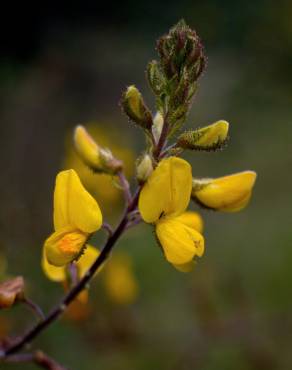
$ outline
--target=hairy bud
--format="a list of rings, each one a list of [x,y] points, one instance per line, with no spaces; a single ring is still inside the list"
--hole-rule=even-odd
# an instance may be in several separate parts
[[[164,74],[163,74],[159,64],[157,61],[153,60],[147,65],[146,76],[149,84],[154,94],[159,95],[164,92],[165,86],[165,79]]]
[[[123,94],[121,102],[122,107],[125,113],[129,119],[146,130],[150,130],[152,125],[152,115],[150,111],[144,102],[143,98],[141,94],[137,88],[133,85],[128,87],[126,91]]]
[[[154,138],[156,142],[158,142],[161,134],[164,122],[164,120],[162,114],[159,112],[157,112],[153,120],[152,133]]]
[[[181,20],[171,29],[168,34],[160,38],[157,43],[157,49],[166,75],[169,79],[175,76],[181,76],[185,67],[189,72],[191,83],[197,80],[201,74],[206,64],[206,60],[200,39],[194,30],[193,30],[186,24],[184,20]]]
[[[136,170],[137,174],[137,179],[139,183],[144,183],[148,178],[151,174],[153,170],[153,167],[152,160],[149,154],[144,154],[138,161]]]
[[[115,174],[122,169],[123,165],[122,162],[114,157],[110,150],[98,146],[98,145],[83,126],[80,125],[75,128],[74,135],[74,141],[76,150],[80,157],[84,162],[87,166],[95,172],[111,174]]]
[[[198,150],[204,150],[208,151],[221,149],[225,145],[228,138],[228,134],[229,126],[228,122],[221,120],[208,126],[195,130],[185,132],[179,136],[177,143],[177,147],[185,149]]]
[[[22,300],[24,297],[24,281],[22,276],[18,276],[18,277],[8,280],[0,284],[0,308],[8,308],[15,304],[18,301]]]

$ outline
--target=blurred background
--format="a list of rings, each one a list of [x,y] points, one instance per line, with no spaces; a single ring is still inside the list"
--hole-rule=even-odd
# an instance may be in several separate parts
[[[104,270],[92,285],[88,304],[75,307],[34,342],[34,348],[41,348],[72,370],[107,369],[223,370],[292,369],[292,299],[291,288],[292,274],[291,183],[292,87],[292,2],[287,0],[256,0],[252,2],[224,0],[162,2],[126,0],[117,4],[83,1],[55,3],[30,11],[26,3],[2,12],[0,26],[0,160],[1,170],[0,193],[0,278],[24,274],[29,296],[48,310],[63,293],[63,287],[48,280],[41,270],[40,261],[43,241],[52,231],[52,201],[55,176],[60,169],[73,167],[78,170],[84,183],[100,203],[108,221],[115,223],[121,210],[121,194],[112,187],[112,180],[103,176],[93,176],[82,167],[72,150],[72,128],[82,122],[95,137],[124,159],[129,177],[133,174],[135,157],[144,149],[143,132],[130,125],[117,104],[126,85],[134,84],[142,91],[149,105],[153,105],[153,99],[144,77],[146,62],[156,57],[155,41],[182,17],[197,31],[205,46],[209,62],[188,120],[188,127],[202,126],[223,118],[231,123],[230,142],[224,152],[188,154],[195,176],[215,177],[247,169],[257,170],[258,178],[251,204],[241,213],[229,214],[201,211],[205,224],[206,251],[191,274],[179,273],[166,262],[157,246],[150,225],[141,225],[128,233],[116,247],[116,268]],[[22,333],[33,320],[31,313],[19,305],[10,311],[0,311],[0,335]],[[30,364],[3,365],[5,370],[31,370],[36,368]],[[95,243],[98,247],[104,238],[102,231]]]

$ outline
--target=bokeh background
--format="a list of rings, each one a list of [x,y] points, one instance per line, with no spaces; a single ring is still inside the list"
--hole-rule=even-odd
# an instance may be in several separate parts
[[[257,170],[258,178],[252,201],[248,208],[236,215],[202,211],[205,222],[206,252],[191,274],[181,274],[167,264],[155,242],[151,227],[142,225],[128,233],[117,246],[116,252],[120,254],[117,270],[125,283],[117,289],[111,289],[114,277],[108,278],[105,270],[92,285],[88,307],[78,307],[68,316],[55,324],[33,343],[34,348],[41,348],[72,370],[107,369],[227,370],[292,369],[292,297],[291,290],[292,272],[291,185],[292,88],[292,3],[288,0],[221,1],[217,0],[163,2],[126,0],[119,3],[101,4],[89,1],[43,4],[31,12],[26,3],[1,14],[0,75],[0,227],[1,279],[19,274],[25,276],[29,295],[47,310],[63,293],[62,286],[48,281],[41,270],[40,262],[42,242],[52,230],[52,199],[55,175],[62,168],[80,165],[72,153],[72,128],[79,123],[88,124],[94,134],[126,160],[129,176],[133,171],[134,158],[143,150],[143,134],[136,128],[132,127],[121,113],[118,104],[123,89],[134,82],[143,93],[150,106],[154,102],[144,78],[145,64],[155,56],[155,40],[182,17],[201,35],[208,58],[208,65],[188,121],[188,127],[201,126],[225,118],[231,125],[229,146],[221,153],[193,153],[187,157],[193,165],[193,173],[198,176],[219,176],[246,169]],[[100,202],[108,220],[115,222],[121,210],[120,194],[111,189],[111,180],[103,178],[93,179],[84,172],[83,179]],[[1,335],[21,333],[34,319],[26,307],[18,306],[11,311],[0,311]],[[6,370],[35,370],[32,364],[7,365],[0,367]]]

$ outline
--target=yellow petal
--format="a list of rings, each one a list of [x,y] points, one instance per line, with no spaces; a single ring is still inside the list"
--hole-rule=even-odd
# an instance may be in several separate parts
[[[61,282],[66,280],[66,270],[65,266],[59,267],[57,267],[53,265],[48,262],[44,252],[42,257],[42,261],[41,262],[42,268],[46,276],[51,280],[57,282]]]
[[[82,250],[89,235],[80,231],[68,228],[64,228],[59,230],[55,232],[46,240],[44,245],[45,251],[45,255],[49,263],[55,266],[62,266],[71,262],[78,257]]]
[[[200,258],[204,251],[204,238],[199,232],[177,220],[176,218],[164,218],[157,223],[156,228],[156,233],[159,240],[163,249],[166,259],[171,263],[175,265],[183,265],[189,263],[197,254]]]
[[[228,133],[229,127],[229,123],[223,120],[220,120],[208,126],[198,130],[201,134],[196,144],[199,146],[207,146],[205,147],[211,146],[219,142],[224,142],[224,140],[226,140]]]
[[[222,211],[231,212],[239,211],[247,205],[251,196],[251,192],[256,180],[256,173],[253,171],[246,171],[215,179],[208,179],[203,182],[201,187],[196,192],[196,184],[191,195],[199,200],[205,206]]]
[[[84,253],[78,260],[76,263],[78,271],[78,274],[79,278],[82,278],[95,261],[99,255],[100,254],[99,250],[94,247],[88,244]]]
[[[91,168],[96,169],[102,167],[99,152],[99,148],[97,144],[87,131],[83,126],[80,125],[75,128],[74,134],[74,138],[75,146],[77,152],[85,163]]]
[[[99,229],[102,223],[102,215],[99,207],[96,201],[86,190],[83,186],[78,176],[75,171],[71,169],[59,173],[56,179],[56,183],[54,197],[54,222],[55,230],[70,226],[77,228],[86,233],[91,233]]]
[[[150,176],[142,189],[139,200],[139,210],[144,221],[150,223],[156,222],[162,214],[167,215],[179,215],[187,208],[190,198],[192,182],[191,166],[185,160],[175,157],[171,157],[161,161],[157,167]]]
[[[200,233],[204,232],[203,231],[203,221],[202,217],[196,212],[189,211],[185,212],[181,215],[176,217],[176,220],[196,230]]]
[[[199,129],[183,132],[179,137],[176,145],[184,149],[199,150],[214,150],[222,148],[227,139],[228,132],[229,126],[228,122],[222,120],[208,126]]]

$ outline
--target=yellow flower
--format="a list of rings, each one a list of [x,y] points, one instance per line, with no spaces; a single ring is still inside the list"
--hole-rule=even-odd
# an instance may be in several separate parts
[[[75,128],[74,135],[75,148],[80,157],[84,162],[87,166],[95,172],[105,173],[113,175],[120,171],[123,166],[123,162],[115,158],[109,150],[98,146],[94,140],[83,126],[80,125]]]
[[[180,270],[184,270],[184,266],[193,260],[195,256],[202,256],[204,249],[204,239],[200,232],[202,228],[202,223],[198,215],[193,213],[184,213],[189,203],[192,189],[192,178],[191,167],[185,160],[175,157],[171,157],[161,161],[148,179],[140,194],[139,203],[139,210],[144,221],[148,223],[154,223],[156,227],[156,234],[161,245],[165,256],[168,261]]]
[[[104,270],[104,283],[106,290],[107,294],[111,300],[115,303],[120,304],[132,304],[135,300],[138,294],[138,285],[132,270],[131,258],[127,255],[122,253],[114,254],[106,266]]]
[[[62,266],[71,262],[79,257],[91,233],[96,231],[102,226],[102,215],[99,206],[95,200],[85,189],[81,183],[79,178],[74,170],[67,170],[59,173],[56,179],[54,198],[54,225],[55,231],[44,243],[45,255],[49,263],[55,266]]]
[[[82,278],[100,254],[99,250],[94,247],[87,244],[85,253],[74,263],[76,267],[77,271],[78,279]],[[67,282],[67,266],[63,266],[59,267],[53,265],[48,262],[44,252],[43,254],[42,259],[42,267],[45,274],[50,280],[57,282]]]
[[[192,198],[206,207],[227,212],[235,212],[244,208],[248,203],[251,197],[252,191],[256,178],[256,173],[253,171],[244,171],[242,172],[214,179],[204,179],[200,180],[194,179],[193,182]]]
[[[68,137],[66,141],[66,156],[64,161],[63,168],[73,168],[77,173],[85,187],[96,199],[99,199],[99,203],[103,210],[108,210],[109,216],[117,210],[116,204],[120,202],[123,199],[121,190],[114,186],[115,177],[105,174],[94,172],[88,167],[72,147],[71,142],[71,134],[70,137],[70,144]],[[122,146],[124,138],[120,133],[119,137],[115,137],[115,131],[110,129],[110,133],[106,132],[104,127],[90,122],[86,127],[94,141],[96,141],[103,147],[110,147],[116,157],[121,159],[124,163],[126,176],[128,177],[133,174],[134,164],[134,156],[132,151],[126,147],[128,145]]]

